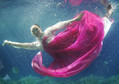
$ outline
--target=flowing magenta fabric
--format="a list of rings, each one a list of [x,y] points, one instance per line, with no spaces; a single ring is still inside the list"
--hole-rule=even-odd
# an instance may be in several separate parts
[[[64,0],[66,4],[67,2],[69,1],[70,4],[73,5],[80,5],[83,0],[69,0],[67,1],[67,0]]]
[[[41,51],[33,58],[32,62],[32,66],[35,71],[41,74],[46,76],[61,77],[67,77],[72,76],[78,73],[90,65],[93,60],[96,59],[96,58],[100,52],[102,47],[102,43],[104,36],[104,23],[102,18],[101,18],[97,15],[88,11],[82,11],[84,12],[84,16],[83,16],[81,21],[76,21],[71,24],[67,26],[66,30],[59,33],[56,36],[50,43],[47,43],[47,37],[44,37],[43,44],[45,50],[48,54],[54,58],[54,61],[48,66],[50,67],[45,67],[42,62],[42,56]],[[76,14],[75,18],[77,16]]]
[[[81,4],[83,2],[88,4],[89,3],[101,1],[102,0],[64,0],[65,3],[69,3],[68,2],[73,6],[77,6]],[[105,0],[105,1],[106,1],[107,0]]]

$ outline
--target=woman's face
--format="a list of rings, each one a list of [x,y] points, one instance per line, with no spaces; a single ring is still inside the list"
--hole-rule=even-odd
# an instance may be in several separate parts
[[[40,30],[39,32],[38,28],[33,28],[33,32],[32,30],[34,36],[39,37],[40,35]]]
[[[38,37],[40,37],[41,33],[41,31],[40,27],[33,25],[31,28],[31,34],[32,32],[33,36]]]

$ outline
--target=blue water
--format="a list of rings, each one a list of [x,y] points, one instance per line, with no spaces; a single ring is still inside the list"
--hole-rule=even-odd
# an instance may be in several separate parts
[[[3,77],[7,74],[9,75],[11,79],[18,80],[21,78],[28,77],[26,76],[32,75],[33,77],[46,78],[37,73],[32,69],[31,64],[32,59],[36,54],[39,50],[33,50],[17,49],[7,45],[6,44],[3,48],[2,44],[4,40],[8,40],[18,42],[31,42],[35,41],[35,38],[31,35],[30,28],[33,24],[39,24],[43,31],[44,30],[48,27],[51,26],[60,21],[68,20],[83,10],[87,10],[95,13],[101,16],[103,16],[105,12],[105,7],[98,3],[89,4],[83,3],[79,6],[71,6],[68,2],[67,4],[63,3],[63,0],[0,0],[0,59],[2,63],[3,67],[0,71],[0,78],[5,78]],[[108,78],[114,76],[119,75],[119,60],[118,62],[119,56],[119,43],[118,45],[119,39],[119,27],[118,29],[119,21],[119,11],[118,7],[117,7],[114,12],[113,16],[112,17],[115,21],[107,35],[104,40],[102,50],[98,58],[88,67],[84,70],[82,71],[78,74],[72,77],[66,78],[66,80],[81,78],[91,76],[101,77]],[[49,65],[47,64],[51,62],[48,60],[52,60],[50,56],[48,56],[46,52],[43,52],[43,57],[45,65]],[[13,67],[17,68],[18,72],[17,74],[12,71]],[[119,2],[118,0],[113,0],[113,4],[118,4]],[[62,80],[61,78],[57,78],[58,81]],[[61,3],[63,4],[58,4]]]

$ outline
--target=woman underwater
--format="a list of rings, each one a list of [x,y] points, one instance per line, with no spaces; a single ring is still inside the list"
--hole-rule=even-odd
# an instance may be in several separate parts
[[[36,24],[31,27],[31,31],[32,35],[36,38],[36,42],[28,43],[22,43],[9,41],[5,40],[3,44],[3,46],[5,45],[9,45],[14,47],[17,48],[21,48],[33,50],[44,50],[54,58],[54,61],[50,64],[48,68],[44,67],[42,61],[42,56],[40,51],[37,55],[36,55],[32,61],[32,66],[35,71],[43,75],[57,77],[67,77],[72,76],[78,73],[89,65],[98,55],[100,51],[101,51],[103,38],[105,37],[110,28],[112,23],[114,23],[109,20],[113,12],[113,9],[111,4],[107,4],[106,7],[107,7],[107,11],[104,17],[102,18],[101,18],[97,15],[88,11],[84,11],[77,15],[73,19],[66,21],[62,21],[48,28],[43,32],[40,27]],[[59,35],[55,35],[56,31],[57,31],[62,29],[66,27],[66,30],[59,33],[57,34]]]

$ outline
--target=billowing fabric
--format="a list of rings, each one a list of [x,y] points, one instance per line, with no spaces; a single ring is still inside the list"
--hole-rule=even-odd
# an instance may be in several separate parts
[[[80,5],[83,0],[69,0],[67,1],[67,0],[64,0],[66,4],[67,2],[69,1],[70,4],[73,5]]]
[[[97,2],[102,0],[64,0],[66,4],[67,3],[69,2],[72,6],[76,6],[80,5],[83,1],[86,3],[92,3]],[[105,4],[107,1],[108,0],[105,0]]]
[[[83,16],[81,21],[76,21],[71,24],[67,26],[66,30],[59,33],[56,36],[50,43],[47,43],[47,37],[44,37],[43,44],[45,50],[48,54],[54,58],[54,61],[48,66],[50,67],[45,67],[42,62],[42,56],[41,51],[33,58],[32,62],[32,66],[35,71],[41,74],[46,76],[61,77],[67,77],[72,76],[78,73],[90,65],[93,61],[97,57],[100,52],[102,47],[102,43],[104,36],[104,22],[102,18],[101,18],[97,15],[93,13],[86,11],[82,11],[84,12],[84,16]],[[77,16],[76,14],[75,18]]]

